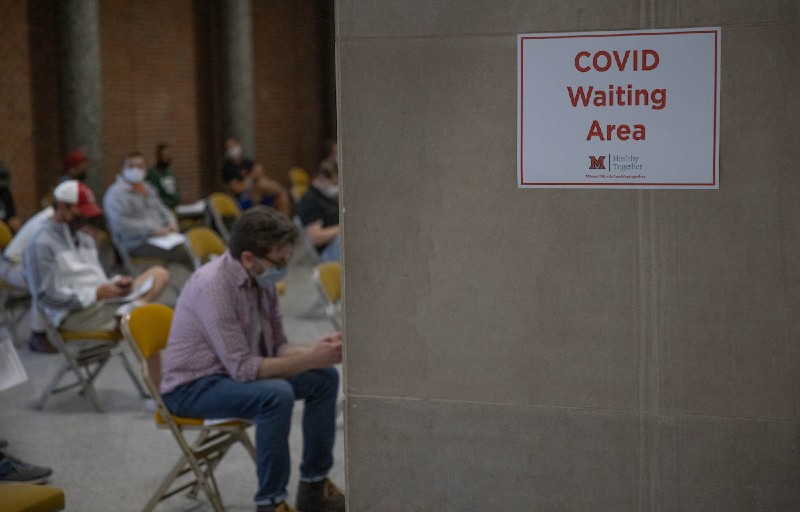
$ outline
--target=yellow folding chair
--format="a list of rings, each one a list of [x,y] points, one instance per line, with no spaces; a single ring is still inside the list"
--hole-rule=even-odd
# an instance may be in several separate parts
[[[3,506],[2,510],[5,512],[56,512],[64,510],[65,506],[65,498],[64,493],[61,489],[47,485],[40,485],[17,483],[7,483],[0,486],[0,502]]]
[[[211,226],[219,232],[222,239],[227,242],[230,236],[230,228],[235,220],[242,214],[238,204],[234,198],[225,193],[219,192],[215,192],[210,195],[208,199],[208,209],[211,222]]]
[[[195,496],[201,488],[216,512],[224,512],[224,508],[213,473],[214,469],[234,444],[241,443],[255,461],[255,450],[246,430],[251,424],[243,421],[233,420],[220,423],[208,424],[203,419],[178,417],[171,414],[164,403],[159,392],[160,378],[160,355],[167,343],[173,312],[171,308],[158,304],[147,304],[131,311],[122,320],[122,331],[140,363],[142,377],[156,405],[155,421],[158,427],[169,429],[181,449],[182,455],[142,510],[142,512],[149,512],[160,502],[176,494],[188,489],[191,496]],[[189,432],[198,433],[192,442],[186,437]]]
[[[19,289],[0,279],[0,305],[3,323],[7,328],[15,345],[19,345],[20,341],[17,329],[17,325],[31,303],[31,297],[27,290]],[[11,230],[5,222],[0,221],[0,252],[11,242],[13,236]]]
[[[117,356],[132,381],[140,396],[145,400],[149,396],[136,376],[130,363],[119,345],[123,335],[119,330],[105,331],[86,331],[59,329],[53,325],[42,311],[31,311],[40,314],[44,320],[48,338],[64,357],[64,363],[44,390],[33,406],[42,411],[47,400],[53,395],[75,388],[79,388],[79,393],[88,399],[97,412],[104,412],[94,387],[94,382],[112,356]],[[62,381],[69,372],[75,377],[75,381],[61,386]]]
[[[292,167],[289,172],[289,178],[291,185],[290,192],[295,203],[298,203],[306,192],[307,192],[310,185],[310,179],[309,175],[305,169],[298,167]]]
[[[185,234],[189,248],[195,261],[195,269],[208,261],[213,257],[218,256],[224,253],[226,249],[226,245],[215,231],[205,226],[197,226],[188,230]]]
[[[314,270],[313,277],[323,300],[326,314],[337,329],[341,329],[341,293],[342,289],[341,268],[341,264],[337,262],[329,262],[318,265]]]

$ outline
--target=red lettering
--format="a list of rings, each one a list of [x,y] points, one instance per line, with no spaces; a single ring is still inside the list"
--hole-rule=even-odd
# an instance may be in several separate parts
[[[575,57],[574,63],[577,70],[584,73],[590,71],[591,68],[587,66],[582,67],[579,61],[582,57],[586,57],[590,56],[590,53],[586,51],[580,51]]]
[[[603,133],[597,120],[594,120],[587,136],[586,140],[589,141],[594,137],[598,137],[601,141],[605,140],[603,136]]]
[[[617,66],[620,71],[625,71],[626,64],[630,55],[630,50],[626,50],[624,53],[624,57],[620,62],[619,53],[616,51],[613,52],[615,60]]]
[[[618,140],[625,141],[632,139],[636,141],[642,140],[646,140],[646,135],[645,126],[641,124],[637,124],[633,125],[633,131],[630,125],[624,124],[617,125],[615,124],[606,124],[604,133],[602,126],[597,120],[593,120],[592,124],[587,135],[586,141],[590,141],[595,137],[600,141],[608,141],[612,140],[616,137]]]
[[[601,51],[596,53],[595,54],[593,60],[593,65],[595,70],[602,72],[607,71],[611,66],[611,57],[609,53],[605,51]],[[605,67],[600,66],[598,63],[598,57],[602,57],[606,59]]]
[[[649,71],[655,69],[658,65],[660,60],[659,55],[655,50],[645,49],[647,50],[642,50],[642,71]],[[652,57],[652,63],[648,65],[648,56]]]
[[[601,50],[593,54],[588,51],[581,51],[577,53],[574,59],[575,68],[580,72],[585,73],[593,69],[599,72],[607,72],[612,66],[620,71],[625,71],[629,63],[632,63],[632,71],[649,71],[658,67],[660,59],[659,55],[656,50],[648,49],[643,50],[626,50],[622,52],[615,50],[611,51]],[[591,67],[584,59],[591,59]]]

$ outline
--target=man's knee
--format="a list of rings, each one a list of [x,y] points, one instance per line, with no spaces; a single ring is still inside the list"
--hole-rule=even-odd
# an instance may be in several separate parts
[[[275,408],[291,412],[293,408],[295,400],[295,393],[290,383],[284,380],[278,379],[271,379],[273,380],[263,381],[264,392],[262,394],[263,399],[261,405],[264,410]]]

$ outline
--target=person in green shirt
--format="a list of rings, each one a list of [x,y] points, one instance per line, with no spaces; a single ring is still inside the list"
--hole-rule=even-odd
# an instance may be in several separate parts
[[[156,151],[156,165],[147,172],[146,180],[156,188],[164,204],[172,210],[180,203],[180,198],[177,181],[170,168],[172,160],[172,155],[170,146],[162,143],[157,146]]]

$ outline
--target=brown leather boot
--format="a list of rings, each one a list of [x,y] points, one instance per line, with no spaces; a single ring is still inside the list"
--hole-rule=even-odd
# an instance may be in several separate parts
[[[345,512],[345,496],[341,490],[327,478],[318,482],[305,482],[301,481],[299,485],[297,501],[296,505],[299,512]]]

